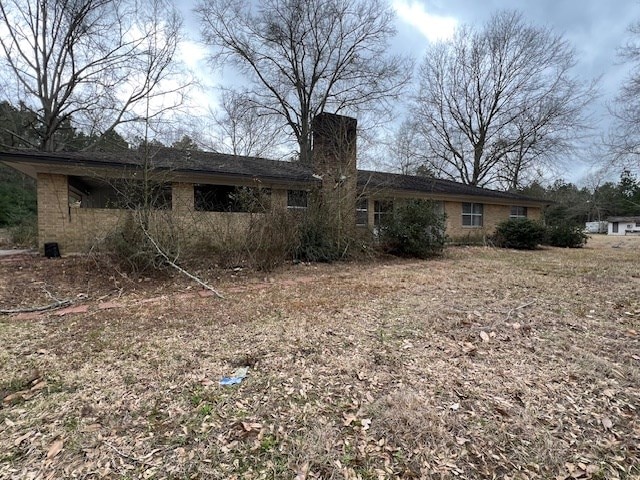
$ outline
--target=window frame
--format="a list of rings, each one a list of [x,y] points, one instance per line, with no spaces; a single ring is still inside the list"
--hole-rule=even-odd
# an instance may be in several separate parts
[[[382,220],[386,217],[384,216],[389,215],[393,212],[394,204],[393,200],[389,199],[382,199],[378,200],[374,200],[374,227],[379,227],[383,224]]]
[[[461,207],[462,207],[461,217],[462,227],[467,228],[483,228],[484,205],[483,203],[469,202],[463,202]],[[469,211],[464,211],[467,205]]]
[[[287,210],[306,210],[309,205],[309,192],[306,190],[287,190]],[[301,201],[298,205],[292,203],[294,199],[296,194],[299,194],[299,198],[304,200],[304,206]]]
[[[369,204],[368,198],[364,197],[356,198],[356,227],[368,227],[368,202]],[[363,217],[364,221],[361,221]]]
[[[512,219],[517,219],[528,218],[528,209],[526,206],[512,205],[511,208],[509,218]],[[515,212],[514,214],[514,210],[515,208]]]

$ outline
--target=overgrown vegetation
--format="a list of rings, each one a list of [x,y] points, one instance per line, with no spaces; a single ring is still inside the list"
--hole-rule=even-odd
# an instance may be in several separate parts
[[[571,225],[555,225],[546,228],[545,239],[545,244],[552,246],[567,248],[578,248],[582,247],[587,243],[588,237],[581,226]]]
[[[380,229],[380,243],[383,250],[396,255],[420,258],[427,258],[442,254],[446,238],[445,232],[444,215],[438,212],[434,203],[427,200],[409,200],[395,208],[392,214],[385,220]]]
[[[35,181],[28,177],[6,166],[0,164],[0,227],[8,227],[18,225],[25,220],[35,216],[37,211]]]
[[[545,227],[539,222],[526,218],[520,219],[512,219],[502,222],[497,225],[493,239],[496,245],[503,248],[526,249],[534,249],[545,240]]]
[[[499,224],[493,237],[493,241],[497,246],[505,248],[524,249],[534,249],[541,244],[559,247],[579,248],[586,244],[588,237],[581,226],[577,225],[557,225],[545,226],[536,221],[529,219],[510,219]]]

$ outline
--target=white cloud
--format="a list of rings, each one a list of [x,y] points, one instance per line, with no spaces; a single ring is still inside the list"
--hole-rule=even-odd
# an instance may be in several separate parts
[[[415,0],[393,0],[393,6],[401,20],[407,23],[415,28],[431,42],[451,38],[458,23],[457,19],[453,17],[435,15],[427,12],[423,3]]]
[[[190,69],[197,69],[205,59],[207,54],[206,48],[196,42],[189,40],[183,40],[179,47],[179,59]]]

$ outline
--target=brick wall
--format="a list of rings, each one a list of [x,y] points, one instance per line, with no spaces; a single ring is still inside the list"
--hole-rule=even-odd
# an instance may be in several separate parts
[[[125,210],[69,207],[67,176],[41,173],[38,177],[38,241],[41,252],[46,242],[58,242],[62,254],[86,251],[103,241],[106,237],[125,221],[130,212]],[[152,228],[171,230],[174,236],[187,244],[205,244],[210,247],[238,241],[246,236],[251,222],[261,214],[210,212],[194,212],[194,194],[193,183],[172,183],[172,199],[173,211],[157,211],[152,216]],[[443,202],[446,214],[446,233],[455,241],[475,241],[493,233],[497,224],[509,218],[511,206],[484,204],[482,228],[462,227],[462,202]],[[273,210],[286,210],[287,200],[287,189],[272,189],[271,202]],[[374,198],[368,197],[369,229],[373,228],[374,212]],[[528,218],[539,219],[542,211],[539,207],[528,207]],[[351,225],[355,226],[355,194],[353,204],[349,202]],[[355,190],[355,186],[349,185],[348,190]],[[344,215],[340,221],[346,221]]]
[[[61,254],[87,251],[103,242],[108,235],[116,231],[132,213],[126,210],[98,208],[84,208],[69,206],[67,177],[63,175],[38,174],[38,233],[39,247],[42,251],[46,242],[58,242]],[[185,244],[204,244],[212,248],[244,239],[247,234],[250,223],[262,214],[210,212],[199,212],[194,210],[194,194],[193,183],[172,183],[172,211],[159,211],[152,213],[150,229],[164,231]],[[273,189],[271,197],[272,209],[286,210],[287,200],[287,189]]]
[[[174,182],[172,185],[172,210],[175,212],[192,212],[194,209],[194,185],[191,183],[180,183]]]
[[[481,240],[485,237],[494,233],[496,227],[499,223],[509,219],[511,211],[511,205],[507,205],[483,204],[483,223],[482,227],[470,227],[462,225],[462,202],[445,202],[446,224],[446,234],[454,241],[476,241]],[[540,220],[541,210],[539,207],[528,207],[527,214],[528,218],[535,220]]]
[[[43,251],[44,243],[55,242],[59,244],[61,253],[63,253],[66,240],[67,231],[69,226],[68,184],[66,175],[49,174],[38,173],[37,178],[38,229],[38,245],[40,250]]]

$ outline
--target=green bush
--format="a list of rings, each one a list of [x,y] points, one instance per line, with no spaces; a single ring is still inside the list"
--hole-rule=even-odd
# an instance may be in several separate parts
[[[294,252],[295,259],[303,261],[314,262],[332,262],[341,258],[341,252],[337,242],[328,225],[317,215],[305,215],[305,217],[298,226],[298,242]]]
[[[547,245],[566,248],[582,248],[587,242],[588,236],[584,231],[582,226],[576,225],[560,225],[547,227],[545,242]]]
[[[0,186],[0,226],[20,226],[25,219],[28,223],[31,217],[35,217],[37,210],[35,189],[25,188],[20,184],[1,183]]]
[[[497,227],[494,236],[494,241],[497,246],[505,248],[524,249],[534,249],[545,240],[545,230],[544,226],[537,222],[526,218],[520,219],[511,219],[500,223]]]
[[[398,206],[380,228],[380,239],[383,250],[394,255],[407,256],[421,258],[427,258],[441,254],[443,250],[446,238],[444,220],[444,215],[436,211],[434,204],[426,200],[411,200]]]

